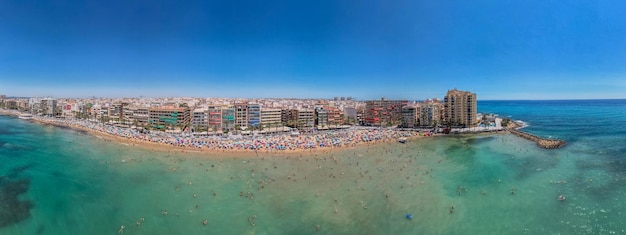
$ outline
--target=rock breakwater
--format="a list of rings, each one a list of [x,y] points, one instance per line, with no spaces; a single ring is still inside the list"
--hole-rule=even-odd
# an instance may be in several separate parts
[[[533,141],[539,146],[542,148],[549,149],[557,149],[562,147],[566,145],[567,143],[568,142],[562,140],[556,139],[548,139],[544,138],[528,133],[524,132],[518,129],[521,127],[518,123],[514,122],[509,122],[509,125],[507,126],[507,130],[511,133],[520,137]]]

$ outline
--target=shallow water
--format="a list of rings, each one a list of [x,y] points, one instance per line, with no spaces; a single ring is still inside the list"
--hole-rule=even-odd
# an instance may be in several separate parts
[[[625,234],[624,194],[626,187],[624,152],[615,143],[624,143],[624,136],[614,136],[604,133],[591,137],[577,137],[564,148],[557,150],[541,150],[535,144],[511,135],[451,136],[413,140],[406,144],[393,143],[307,155],[250,156],[237,158],[177,153],[153,152],[99,139],[79,132],[36,124],[8,117],[0,117],[0,186],[2,205],[9,205],[0,208],[0,234],[116,234],[122,224],[127,234],[439,234]],[[596,138],[603,139],[608,148],[597,148]],[[561,193],[567,197],[566,201],[556,200]],[[414,215],[412,221],[405,218],[407,213]],[[529,118],[531,127],[539,125]],[[137,226],[140,216],[146,219]]]

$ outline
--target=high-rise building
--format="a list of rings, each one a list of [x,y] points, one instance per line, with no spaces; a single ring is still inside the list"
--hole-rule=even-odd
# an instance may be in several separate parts
[[[363,119],[364,125],[375,126],[387,126],[401,124],[402,115],[401,114],[402,108],[408,104],[408,100],[388,100],[384,98],[380,100],[374,100],[366,101],[365,111]]]
[[[460,91],[455,89],[448,91],[444,99],[444,120],[445,124],[452,126],[475,127],[477,124],[477,107],[476,94],[466,91]]]

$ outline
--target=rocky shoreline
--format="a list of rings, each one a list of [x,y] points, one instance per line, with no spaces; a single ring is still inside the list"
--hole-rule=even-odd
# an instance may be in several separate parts
[[[546,149],[556,149],[561,148],[567,144],[567,142],[562,140],[556,139],[548,139],[544,138],[525,132],[518,130],[522,127],[517,123],[512,121],[511,123],[510,121],[508,127],[507,125],[507,130],[511,133],[518,136],[529,140],[534,142],[540,147]]]

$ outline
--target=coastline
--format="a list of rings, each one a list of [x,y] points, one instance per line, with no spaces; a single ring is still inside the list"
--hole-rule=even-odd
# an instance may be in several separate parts
[[[416,130],[367,129],[341,130],[356,138],[343,139],[337,144],[329,144],[329,137],[322,134],[306,134],[296,137],[291,137],[285,134],[277,136],[262,136],[245,140],[213,140],[214,147],[200,145],[165,143],[160,139],[153,141],[143,136],[139,138],[125,133],[117,135],[85,126],[84,120],[47,118],[34,116],[30,121],[42,124],[81,131],[104,140],[118,143],[123,145],[141,148],[146,150],[164,152],[174,152],[186,154],[198,154],[207,156],[224,157],[232,156],[257,157],[266,156],[270,157],[289,156],[297,155],[302,156],[303,154],[316,155],[320,153],[329,153],[333,151],[341,151],[382,144],[398,143],[400,137],[412,141],[425,137],[436,137],[442,134],[428,133]],[[531,138],[527,138],[522,135],[518,135],[514,132],[521,132],[514,128],[522,128],[516,125],[513,129],[508,127],[500,130],[492,130],[488,129],[477,131],[469,131],[455,132],[455,134],[468,135],[487,135],[500,134],[504,131],[536,142],[541,148],[558,148],[564,145],[553,144],[550,140],[544,140],[536,141]],[[291,147],[277,148],[276,146],[258,145],[252,147],[240,144],[239,141],[256,142],[260,140],[268,140],[275,141],[279,139]],[[23,113],[9,110],[0,110],[0,115],[19,116]],[[304,140],[316,140],[315,145],[304,145],[300,142]],[[118,130],[129,128],[109,127]],[[92,123],[101,127],[106,127],[99,123]],[[234,143],[239,145],[233,147]],[[297,148],[295,142],[298,142]]]
[[[352,143],[348,143],[336,145],[318,146],[303,148],[287,148],[279,149],[257,148],[253,149],[247,148],[218,148],[200,147],[184,145],[176,145],[158,142],[150,141],[143,139],[131,137],[116,135],[71,123],[73,122],[66,123],[67,119],[49,119],[36,117],[28,120],[41,124],[64,128],[68,128],[79,131],[82,131],[88,134],[104,140],[111,141],[128,146],[137,147],[151,151],[187,153],[198,154],[221,156],[246,157],[259,156],[263,153],[263,157],[276,156],[287,156],[308,154],[329,153],[335,151],[342,151],[360,148],[366,146],[372,146],[382,144],[398,143],[398,138],[406,138],[409,140],[415,140],[426,136],[422,135],[419,131],[393,131],[392,134],[382,135],[383,137],[366,141],[355,141]],[[22,114],[16,111],[0,110],[0,115],[18,116]],[[305,135],[303,138],[319,138],[319,135]],[[260,139],[267,138],[267,136],[261,136]],[[364,130],[355,130],[357,131],[365,132]],[[439,136],[429,134],[428,136]],[[379,130],[373,130],[374,133]]]

